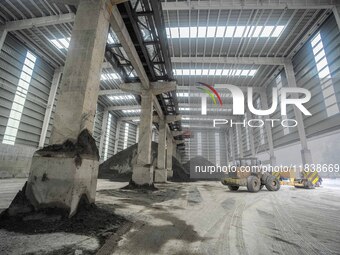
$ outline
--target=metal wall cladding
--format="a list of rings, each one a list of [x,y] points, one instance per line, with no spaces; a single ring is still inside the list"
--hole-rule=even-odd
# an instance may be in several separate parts
[[[50,90],[54,69],[41,58],[37,57],[35,64],[22,115],[15,143],[18,144],[37,147],[39,142],[45,112]],[[0,54],[0,140],[2,141],[17,88],[26,54],[28,49],[20,42],[10,35],[8,35]]]
[[[125,122],[121,122],[120,132],[119,135],[118,148],[117,152],[119,152],[123,150],[136,143],[137,127],[136,125],[129,123]],[[125,128],[128,124],[127,135],[127,139],[126,148],[124,148],[125,130]]]
[[[207,159],[211,162],[222,166],[227,164],[227,146],[226,135],[225,131],[217,132],[214,130],[203,129],[191,130],[191,139],[185,141],[185,154],[183,157],[183,163],[184,163],[197,156],[201,156]],[[218,136],[215,135],[218,134]]]
[[[311,92],[312,96],[311,100],[304,106],[311,112],[312,116],[304,116],[304,123],[307,137],[309,138],[337,130],[340,128],[340,113],[329,117],[327,115],[326,108],[321,86],[321,82],[316,65],[311,42],[314,36],[313,34],[310,38],[295,56],[293,62],[297,86],[303,88],[307,89]],[[338,26],[332,14],[319,29],[323,44],[337,101],[338,106],[340,107],[340,35]],[[289,128],[289,134],[285,135],[282,126],[278,125],[272,129],[273,134],[274,146],[278,147],[299,141],[297,127]],[[272,101],[272,88],[277,86],[274,79],[267,88],[268,100],[269,106]],[[294,111],[292,106],[288,106],[287,111],[287,119],[295,119]],[[280,106],[278,106],[276,112],[269,117],[273,119],[282,119],[280,112]],[[283,69],[281,75],[283,88],[288,86],[286,76]]]

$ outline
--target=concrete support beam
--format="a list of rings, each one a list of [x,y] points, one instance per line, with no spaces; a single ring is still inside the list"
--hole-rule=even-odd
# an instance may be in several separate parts
[[[225,130],[224,134],[225,136],[225,141],[226,149],[226,153],[225,157],[226,155],[226,161],[228,165],[229,159],[229,154],[228,156],[229,152],[228,139],[228,135],[227,130]]]
[[[100,6],[93,9],[95,4],[88,1],[82,1],[79,7],[82,6],[80,10],[85,12],[77,13],[74,25],[70,45],[64,69],[60,92],[56,109],[54,126],[51,138],[51,144],[61,143],[70,138],[76,139],[82,129],[87,129],[92,132],[94,118],[98,95],[101,70],[106,42],[107,37],[108,25],[107,17],[108,13],[104,13]]]
[[[18,30],[29,29],[34,27],[38,27],[54,25],[66,23],[74,22],[75,18],[75,14],[71,13],[66,14],[56,15],[29,19],[20,20],[7,22],[4,26],[0,26],[0,30],[4,29],[8,31],[14,31]]]
[[[173,151],[173,139],[171,137],[167,137],[167,141],[166,156],[166,163],[167,175],[170,179],[173,175],[172,163]],[[176,156],[175,154],[174,156]]]
[[[333,8],[332,11],[333,9],[333,14],[334,14],[338,27],[338,28],[340,32],[340,4],[336,4]]]
[[[273,141],[272,130],[269,122],[265,121],[265,128],[267,136],[268,144],[269,148],[270,160],[270,164],[273,166],[277,165],[276,164],[276,159],[274,151],[274,146]],[[266,109],[270,108],[268,106],[267,94],[265,93],[261,93],[260,96],[260,98],[262,109]],[[266,118],[269,118],[269,116],[264,116],[264,120]]]
[[[159,124],[159,130],[158,145],[157,164],[157,169],[155,169],[155,177],[154,181],[159,183],[163,183],[167,181],[166,159],[166,148],[167,130],[166,126],[168,125],[166,123],[163,119]]]
[[[122,121],[119,119],[117,122],[116,128],[115,139],[114,154],[117,154],[118,153],[118,149],[119,141],[120,133]]]
[[[235,155],[234,142],[233,137],[234,139],[234,132],[233,128],[230,128],[229,131],[229,142],[231,146],[230,157],[231,157],[230,160],[233,161],[235,160]]]
[[[100,140],[99,148],[99,152],[100,158],[103,152],[104,144],[107,131],[107,125],[108,121],[109,113],[107,109],[105,109],[103,113],[103,116],[101,129]],[[103,162],[103,160],[101,157],[100,162]]]
[[[71,39],[60,88],[60,93],[54,118],[54,123],[50,144],[60,144],[68,140],[74,144],[75,148],[79,145],[86,146],[85,152],[80,152],[76,149],[68,152],[53,150],[53,147],[47,147],[45,151],[38,151],[33,158],[26,190],[26,196],[34,206],[36,210],[47,207],[59,207],[67,210],[70,217],[76,213],[80,199],[85,195],[89,203],[94,203],[95,199],[99,160],[94,139],[91,135],[94,124],[94,119],[97,103],[100,80],[101,70],[109,25],[107,19],[109,15],[103,5],[89,0],[82,0],[78,6]],[[75,155],[81,159],[75,160]]]
[[[250,145],[251,151],[251,155],[252,157],[256,157],[255,143],[253,130],[252,128],[248,128],[249,138]],[[251,113],[249,112],[247,112],[247,120],[252,119]]]
[[[1,29],[0,27],[0,53],[1,51],[3,46],[8,32],[6,29]]]
[[[302,163],[305,164],[312,164],[313,162],[311,153],[308,147],[306,135],[305,131],[305,127],[303,119],[303,116],[300,110],[294,106],[294,110],[295,118],[298,123],[297,128],[298,128],[298,132],[301,145],[301,149]],[[291,61],[286,61],[285,64],[285,71],[288,83],[288,86],[293,88],[297,87],[297,85],[295,75],[293,65]]]
[[[154,95],[158,95],[160,94],[169,92],[174,91],[177,89],[177,83],[174,81],[170,81],[172,82],[155,82],[151,83],[152,87],[152,92]]]
[[[192,64],[201,63],[223,64],[237,64],[244,65],[242,64],[253,65],[276,65],[274,66],[280,65],[284,65],[284,63],[283,58],[269,57],[171,57],[171,61],[174,63],[194,63]]]
[[[154,95],[158,95],[164,93],[176,90],[177,86],[176,82],[152,82],[150,85],[150,90]],[[124,83],[120,85],[120,88],[122,91],[134,94],[141,94],[143,90],[142,84],[140,83]]]
[[[121,106],[111,106],[107,108],[109,110],[107,111],[112,111],[127,110],[140,110],[141,108],[141,106],[139,105],[123,105]]]
[[[239,138],[237,142],[238,142],[239,153],[239,157],[242,158],[244,157],[243,143],[242,134],[241,126],[239,125],[236,126],[236,131],[238,135],[238,139]]]
[[[51,86],[48,100],[47,105],[45,112],[43,124],[40,136],[39,144],[39,148],[45,147],[44,146],[47,132],[49,125],[52,112],[55,99],[58,87],[60,81],[61,75],[62,74],[60,69],[56,69],[54,73]]]
[[[143,93],[141,96],[141,115],[142,117],[140,121],[139,136],[138,146],[137,153],[137,162],[133,169],[132,181],[138,185],[151,185],[153,182],[153,168],[151,160],[151,149],[152,133],[153,99],[153,95],[150,93]]]
[[[273,10],[296,9],[330,9],[334,6],[335,2],[334,0],[328,0],[324,1],[314,0],[307,1],[303,0],[282,0],[278,2],[266,2],[255,0],[225,0],[221,1],[186,1],[166,2],[162,2],[162,7],[163,11],[170,10],[244,10],[248,9],[252,10],[265,9]]]

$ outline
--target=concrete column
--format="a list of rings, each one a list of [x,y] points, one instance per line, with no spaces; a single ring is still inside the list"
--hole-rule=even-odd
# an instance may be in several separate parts
[[[340,32],[340,4],[338,4],[334,6],[333,9],[333,13],[335,17],[339,30]]]
[[[254,139],[253,128],[249,127],[248,126],[249,138],[250,145],[251,151],[251,155],[252,157],[256,157],[255,143]],[[247,112],[247,120],[251,119],[252,118],[250,112]]]
[[[229,159],[229,154],[228,156],[229,152],[228,139],[228,134],[226,129],[225,131],[225,143],[226,149],[226,153],[225,157],[226,155],[226,161],[228,165]]]
[[[140,124],[136,125],[136,138],[135,142],[138,143],[139,135],[139,125]]]
[[[62,72],[59,68],[55,70],[53,77],[49,95],[47,106],[45,112],[43,124],[41,132],[39,144],[39,148],[45,147],[44,146],[47,132],[49,125],[52,112],[55,99]]]
[[[98,95],[101,71],[109,25],[108,20],[109,14],[105,6],[98,1],[82,0],[78,6],[67,56],[60,87],[60,94],[58,100],[50,143],[54,145],[68,141],[68,145],[73,144],[68,151],[58,150],[58,146],[51,146],[36,152],[33,158],[25,194],[36,210],[48,207],[60,207],[67,211],[70,217],[76,213],[80,199],[85,196],[90,204],[95,202],[97,179],[99,162],[98,151],[92,133]]]
[[[167,172],[167,176],[171,178],[173,175],[172,163],[173,151],[173,141],[172,137],[167,137],[167,147],[166,164]]]
[[[268,121],[265,121],[265,128],[267,136],[268,144],[269,148],[270,160],[270,164],[274,166],[275,164],[276,166],[276,157],[275,157],[273,141],[272,132],[270,124]],[[265,93],[260,93],[260,97],[261,105],[263,109],[268,109],[268,105],[267,94]],[[269,119],[269,116],[265,116],[268,117]]]
[[[152,131],[153,109],[153,96],[151,92],[143,92],[141,96],[141,116],[139,134],[139,139],[137,153],[137,162],[133,169],[132,181],[138,185],[151,185],[153,182],[153,168],[151,160],[151,153]]]
[[[107,109],[105,109],[103,113],[102,123],[101,130],[100,141],[99,148],[99,152],[100,158],[102,154],[104,146],[105,138],[107,131],[108,115],[109,113]],[[100,161],[101,162],[104,160],[101,157]]]
[[[238,138],[239,138],[238,142],[239,146],[239,157],[242,158],[244,157],[243,144],[242,135],[241,126],[239,125],[236,126],[236,131],[238,134]]]
[[[179,161],[181,161],[179,157],[178,159],[177,150],[177,145],[174,141],[173,143],[173,147],[172,145],[173,152],[174,153],[172,153],[175,158]]]
[[[5,28],[4,30],[0,30],[0,53],[1,51],[3,46],[8,32]]]
[[[121,124],[121,120],[118,120],[117,123],[116,128],[115,139],[114,154],[117,154],[118,153],[118,149],[120,134]]]
[[[159,128],[158,147],[157,164],[157,168],[155,171],[155,177],[154,181],[157,182],[162,182],[160,183],[166,182],[167,178],[166,161],[166,135],[167,131],[166,127],[167,125],[165,120],[160,120],[159,123]]]
[[[108,31],[109,24],[107,19],[108,15],[105,6],[100,4],[97,1],[85,0],[80,2],[74,24],[72,34],[70,45],[64,69],[60,92],[56,109],[54,124],[51,140],[51,144],[61,143],[70,138],[76,139],[80,132],[85,129],[89,130],[92,133],[95,111],[98,98],[99,87],[101,71]]]
[[[229,142],[231,145],[230,158],[231,156],[230,160],[233,161],[235,160],[235,153],[234,146],[234,142],[233,137],[234,139],[234,133],[233,128],[229,128]]]
[[[313,162],[311,153],[308,147],[305,130],[303,119],[303,115],[302,115],[301,111],[294,106],[294,110],[295,118],[298,123],[297,128],[298,128],[298,132],[301,145],[301,151],[302,163],[305,164],[310,164]],[[286,61],[285,64],[285,70],[289,87],[293,87],[293,88],[297,87],[294,71],[293,66],[291,61]]]

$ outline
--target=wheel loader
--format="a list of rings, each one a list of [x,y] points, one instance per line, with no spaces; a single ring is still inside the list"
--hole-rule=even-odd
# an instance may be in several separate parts
[[[268,173],[264,173],[261,168],[261,162],[255,158],[241,158],[233,161],[233,166],[226,177],[221,180],[221,184],[228,186],[230,191],[237,191],[240,186],[246,186],[249,192],[257,192],[261,190],[265,185],[268,191],[278,191],[280,188],[280,184],[279,180],[272,175]],[[245,171],[245,167],[247,167],[248,171]]]

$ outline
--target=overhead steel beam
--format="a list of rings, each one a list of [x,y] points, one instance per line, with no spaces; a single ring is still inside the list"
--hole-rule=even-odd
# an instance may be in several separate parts
[[[139,78],[144,89],[149,89],[150,83],[149,85],[149,80],[144,68],[133,43],[124,22],[118,9],[116,5],[112,5],[112,14],[110,17],[110,24],[113,30],[116,34],[126,53]]]
[[[249,0],[229,0],[217,1],[211,0],[213,1],[189,1],[163,2],[162,5],[163,10],[169,10],[167,11],[176,10],[231,10],[252,9],[250,10],[259,9],[332,9],[336,2],[336,0],[327,0],[323,1],[315,0],[289,0],[271,1],[267,3],[269,1]]]
[[[268,57],[171,57],[172,64],[173,63],[195,63],[193,64],[200,63],[222,64],[234,64],[265,65],[276,65],[274,66],[280,65],[284,66],[284,58]]]
[[[340,29],[340,3],[336,5],[333,7],[333,13],[335,17],[338,27],[339,31]]]
[[[241,117],[233,116],[209,116],[211,115],[203,116],[185,115],[180,115],[183,122],[184,121],[205,121],[203,122],[211,121],[211,122],[215,119],[220,119],[224,118],[228,119],[239,120],[240,118]],[[120,120],[125,121],[135,121],[140,119],[140,116],[130,116],[126,117],[122,117],[118,119]],[[189,120],[190,118],[196,118],[194,119],[202,118],[199,120]],[[224,125],[219,125],[222,126],[226,126]],[[198,124],[196,123],[195,123],[196,125]],[[156,118],[155,120],[157,120]],[[170,119],[169,120],[170,122]]]
[[[75,18],[75,14],[71,13],[67,14],[65,14],[49,16],[36,18],[20,20],[16,21],[11,21],[4,24],[6,25],[0,26],[0,30],[7,30],[8,32],[13,31],[19,30],[28,29],[35,27],[38,27],[47,26],[60,24],[74,22]]]

